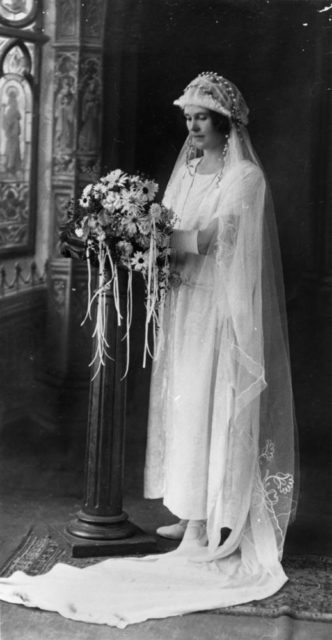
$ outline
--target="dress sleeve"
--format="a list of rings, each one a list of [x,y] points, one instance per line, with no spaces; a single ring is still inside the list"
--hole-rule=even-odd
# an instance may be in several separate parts
[[[260,243],[261,214],[265,191],[265,183],[263,175],[259,168],[251,164],[230,177],[225,193],[216,211],[216,231],[211,237],[207,253],[215,253],[218,265],[231,269],[235,258],[239,263],[240,267],[247,268],[257,262],[258,250]]]
[[[245,168],[242,174],[235,176],[223,202],[224,214],[219,217],[218,232],[214,248],[216,260],[215,281],[216,287],[221,286],[224,294],[220,297],[227,306],[228,314],[231,319],[236,343],[255,360],[253,345],[260,334],[261,300],[263,215],[266,190],[266,185],[264,177],[259,167],[253,165]]]

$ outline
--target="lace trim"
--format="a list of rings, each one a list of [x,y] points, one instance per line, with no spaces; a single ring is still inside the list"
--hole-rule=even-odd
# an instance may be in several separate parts
[[[256,480],[253,497],[253,504],[261,512],[266,509],[274,525],[279,541],[279,547],[282,548],[285,536],[284,530],[289,518],[291,511],[290,507],[282,511],[282,502],[287,498],[287,505],[291,499],[291,495],[294,485],[294,477],[292,474],[279,471],[275,473],[271,473],[269,468],[261,469],[264,464],[272,463],[275,456],[275,443],[268,438],[258,458],[259,467],[256,476]],[[280,506],[280,511],[277,510]]]

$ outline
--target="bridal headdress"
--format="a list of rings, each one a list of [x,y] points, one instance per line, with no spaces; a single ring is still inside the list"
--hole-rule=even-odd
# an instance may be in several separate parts
[[[224,115],[228,117],[236,124],[247,125],[249,110],[241,93],[237,87],[231,82],[216,72],[208,71],[200,74],[186,86],[183,93],[173,104],[183,109],[189,104],[203,107]]]

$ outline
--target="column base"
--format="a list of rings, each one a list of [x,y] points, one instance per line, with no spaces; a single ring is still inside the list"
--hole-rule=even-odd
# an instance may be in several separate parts
[[[98,557],[131,556],[148,554],[157,552],[157,544],[154,537],[146,533],[137,526],[132,523],[128,522],[130,526],[130,536],[125,538],[107,539],[99,539],[90,537],[82,537],[75,535],[68,530],[72,523],[63,528],[57,528],[55,532],[70,551],[72,557],[81,558]],[[74,525],[73,529],[75,529],[75,520]]]
[[[127,513],[123,512],[117,516],[111,517],[85,514],[84,510],[77,513],[77,519],[70,521],[66,527],[69,534],[79,538],[90,539],[105,541],[110,541],[129,538],[135,534],[135,526],[128,519]]]

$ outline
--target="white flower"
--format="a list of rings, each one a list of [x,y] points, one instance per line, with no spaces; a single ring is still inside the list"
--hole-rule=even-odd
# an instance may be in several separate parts
[[[79,200],[79,203],[81,207],[85,208],[89,208],[91,205],[92,201],[90,196],[82,194],[82,196]]]
[[[95,218],[91,217],[87,220],[88,227],[91,229],[95,229],[97,225],[97,220]]]
[[[148,201],[152,202],[155,197],[156,193],[157,193],[159,188],[158,184],[154,181],[146,180],[143,184],[143,192],[146,196]]]
[[[83,237],[84,233],[82,228],[77,228],[76,230],[75,228],[75,233],[79,238]]]
[[[89,184],[85,186],[82,192],[82,195],[85,196],[91,196],[92,191],[93,191],[94,186],[93,184]]]
[[[133,252],[133,247],[131,243],[126,241],[119,241],[116,246],[119,250],[121,252],[122,256],[129,257]]]
[[[122,208],[126,213],[131,214],[136,214],[140,213],[143,207],[143,203],[141,198],[139,192],[133,189],[129,189],[129,190],[122,193]]]
[[[161,207],[159,204],[155,203],[153,203],[150,207],[149,211],[151,216],[155,221],[159,221],[161,217],[162,211]]]
[[[116,185],[116,184],[123,187],[127,178],[127,174],[122,171],[123,170],[117,169],[110,172],[103,177],[102,177],[100,181],[105,184],[107,184],[108,188],[110,189]]]
[[[106,235],[104,231],[103,230],[99,230],[99,232],[97,234],[97,239],[102,242],[106,239]]]
[[[125,221],[124,225],[123,225],[125,230],[129,235],[130,236],[134,236],[137,232],[137,225],[135,221],[129,219]]]
[[[148,267],[149,257],[149,252],[145,251],[147,252],[136,251],[134,255],[131,259],[130,261],[132,266],[135,271],[140,271],[144,270]]]
[[[134,176],[130,176],[130,181],[132,185],[137,185],[142,186],[142,183],[139,175],[132,175]]]
[[[138,223],[139,231],[145,236],[151,233],[151,224],[150,220],[147,217],[139,219]]]
[[[116,208],[115,205],[115,195],[113,192],[109,192],[106,197],[106,198],[103,199],[101,203],[104,209],[105,209],[109,212],[114,212]]]
[[[107,195],[101,202],[101,204],[104,208],[113,213],[114,211],[119,210],[122,208],[122,202],[121,195],[112,191],[108,191]]]
[[[98,199],[103,197],[108,192],[108,188],[107,185],[99,182],[93,187],[93,195]]]

